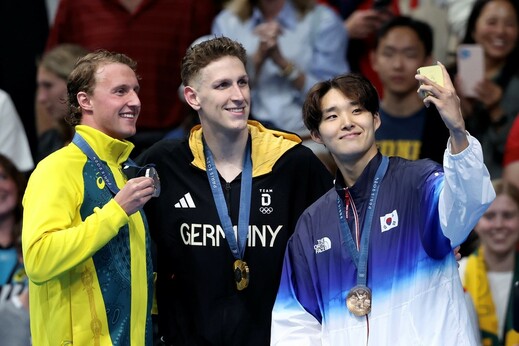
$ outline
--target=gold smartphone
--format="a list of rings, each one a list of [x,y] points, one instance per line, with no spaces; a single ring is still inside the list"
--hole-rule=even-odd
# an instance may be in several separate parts
[[[442,69],[440,65],[433,65],[429,66],[421,67],[417,69],[417,73],[425,76],[432,81],[437,84],[443,87],[444,85],[443,73]],[[420,91],[420,95],[423,99],[424,98],[431,93],[421,92]]]

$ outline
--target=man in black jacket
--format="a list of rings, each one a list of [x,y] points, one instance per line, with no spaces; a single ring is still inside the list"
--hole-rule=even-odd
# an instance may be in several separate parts
[[[332,186],[332,178],[324,166],[309,148],[301,145],[301,139],[296,135],[267,129],[257,122],[249,121],[250,103],[249,79],[245,67],[247,56],[242,45],[222,36],[197,44],[188,49],[181,68],[185,101],[199,114],[200,124],[192,129],[188,139],[181,141],[164,140],[151,147],[138,160],[141,164],[154,163],[161,177],[162,186],[161,193],[146,210],[153,238],[157,245],[157,297],[159,317],[159,332],[167,345],[268,345],[270,341],[271,312],[279,285],[283,257],[288,239],[293,232],[297,219],[305,209]]]

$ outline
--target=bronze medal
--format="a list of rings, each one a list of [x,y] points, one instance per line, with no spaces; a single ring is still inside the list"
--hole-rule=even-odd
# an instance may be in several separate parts
[[[233,268],[234,270],[234,276],[237,288],[240,291],[244,289],[248,286],[249,280],[249,269],[246,263],[246,262],[243,261],[239,259],[234,262]]]
[[[346,303],[348,310],[356,316],[363,316],[369,314],[371,310],[371,304],[372,296],[371,291],[368,287],[361,285],[357,285],[350,290],[346,298]]]

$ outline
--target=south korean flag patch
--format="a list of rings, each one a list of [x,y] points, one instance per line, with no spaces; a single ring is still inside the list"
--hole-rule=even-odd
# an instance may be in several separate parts
[[[381,217],[380,216],[381,232],[385,232],[393,228],[398,226],[398,214],[396,210],[395,210]]]

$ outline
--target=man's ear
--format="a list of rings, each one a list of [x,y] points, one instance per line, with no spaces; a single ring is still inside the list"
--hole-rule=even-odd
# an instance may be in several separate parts
[[[324,144],[322,140],[319,132],[317,131],[319,130],[312,130],[310,133],[310,135],[313,141],[319,144]]]
[[[200,110],[200,105],[197,94],[196,90],[190,86],[185,86],[184,89],[184,97],[187,103],[196,111]]]
[[[82,91],[83,92],[78,92],[77,96],[78,105],[83,109],[88,111],[92,111],[92,106],[89,95],[86,92]]]
[[[379,112],[375,112],[377,113],[373,114],[374,120],[374,124],[375,132],[379,128],[381,124],[381,120]]]

